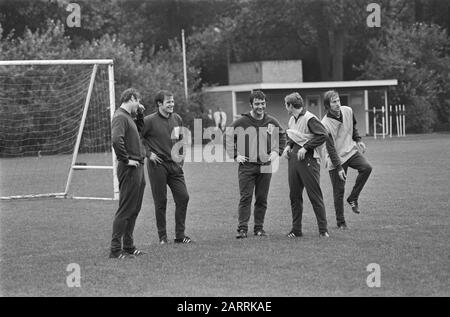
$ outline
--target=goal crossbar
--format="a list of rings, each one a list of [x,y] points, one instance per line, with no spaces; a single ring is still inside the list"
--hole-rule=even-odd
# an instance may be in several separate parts
[[[113,166],[89,166],[79,165],[75,165],[71,167],[71,168],[75,170],[79,170],[96,169],[107,169],[112,170],[113,168]]]
[[[94,64],[101,65],[113,65],[113,59],[86,59],[84,60],[18,60],[0,61],[0,66],[18,66],[23,65],[21,66],[40,65],[96,65]]]

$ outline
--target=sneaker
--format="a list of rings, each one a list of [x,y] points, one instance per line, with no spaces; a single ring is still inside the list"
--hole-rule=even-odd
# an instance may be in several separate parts
[[[175,244],[176,243],[179,243],[186,244],[194,242],[187,236],[183,237],[185,238],[178,238],[174,239]]]
[[[328,233],[329,232],[323,232],[319,234],[320,238],[329,238],[330,237]]]
[[[347,198],[347,201],[350,205],[352,209],[353,212],[357,214],[360,214],[360,212],[357,200],[351,201],[350,202]]]
[[[262,229],[258,229],[260,230],[255,230],[254,233],[255,236],[264,237],[268,236],[267,235],[266,232]]]
[[[236,236],[237,239],[240,239],[247,238],[247,232],[244,230],[239,230],[237,235]]]
[[[300,232],[301,233],[297,233],[293,231],[289,232],[287,235],[287,237],[290,238],[302,237],[304,235]]]
[[[160,238],[160,243],[161,245],[168,244],[168,240],[166,236],[162,236],[164,237]]]
[[[132,251],[128,251],[126,250],[123,252],[127,252],[125,253],[138,257],[136,256],[141,256],[147,254],[141,250],[135,249]]]
[[[338,229],[343,230],[347,230],[348,228],[346,224],[344,223],[342,224],[338,224],[337,227]]]
[[[134,259],[135,257],[135,256],[126,252],[111,252],[109,256],[109,258],[120,259],[120,260],[129,259]]]

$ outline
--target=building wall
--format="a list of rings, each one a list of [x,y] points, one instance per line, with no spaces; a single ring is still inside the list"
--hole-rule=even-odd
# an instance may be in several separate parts
[[[365,135],[366,128],[364,102],[364,94],[363,90],[338,90],[341,97],[341,104],[349,106],[353,109],[357,124],[357,128],[361,136]],[[277,118],[284,128],[286,128],[289,120],[289,116],[285,108],[284,101],[285,96],[294,91],[292,90],[266,90],[265,92],[267,99],[267,106],[266,111]],[[320,89],[309,89],[307,90],[294,90],[301,94],[307,106],[309,111],[315,114],[320,120],[325,114],[325,110],[323,106],[323,95],[326,90]],[[237,114],[241,114],[250,111],[248,96],[250,92],[238,92],[236,95],[236,102]],[[229,107],[231,110],[231,101]]]
[[[266,95],[266,111],[277,119],[284,128],[286,128],[288,123],[289,117],[284,105],[284,98],[289,92],[281,90],[271,90],[269,91],[263,91]],[[248,99],[250,92],[237,92],[236,97],[237,113],[240,114],[248,112],[251,110]]]
[[[239,116],[244,113],[248,112],[251,110],[249,104],[249,97],[250,91],[248,92],[237,92],[236,95],[236,112],[238,116]]]
[[[302,60],[288,60],[286,61],[262,61],[230,64],[229,69],[229,84],[232,85],[257,83],[275,83],[298,82],[303,82],[302,71]]]
[[[353,92],[350,97],[349,105],[353,110],[353,112],[357,122],[356,127],[358,131],[361,136],[365,136],[366,134],[366,112],[364,106],[364,93],[363,91],[359,91],[357,92]]]
[[[280,83],[299,82],[303,82],[302,69],[302,60],[286,60],[284,61],[266,61],[262,62],[262,82],[267,83]]]
[[[261,62],[250,62],[246,63],[229,64],[229,84],[232,85],[239,84],[262,83],[262,69]]]

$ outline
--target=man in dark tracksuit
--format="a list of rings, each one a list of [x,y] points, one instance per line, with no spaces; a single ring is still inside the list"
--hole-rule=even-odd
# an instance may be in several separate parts
[[[227,130],[226,139],[226,148],[229,156],[234,158],[239,162],[238,175],[239,181],[240,199],[238,211],[238,233],[236,239],[247,238],[248,224],[250,218],[253,190],[255,193],[254,218],[254,234],[257,236],[266,236],[263,226],[267,207],[267,200],[271,177],[271,162],[277,160],[285,145],[285,135],[284,131],[277,120],[265,112],[266,104],[266,97],[262,91],[255,91],[250,94],[249,100],[251,111],[233,122]]]
[[[362,154],[366,149],[356,128],[356,120],[354,116],[352,108],[340,105],[339,95],[336,91],[332,90],[324,93],[324,105],[327,112],[326,116],[322,119],[322,123],[329,134],[329,142],[331,146],[327,146],[328,153],[326,162],[329,172],[333,188],[337,225],[339,229],[346,230],[347,226],[344,215],[344,204],[343,200],[345,187],[346,175],[348,167],[356,169],[358,173],[355,184],[350,195],[348,196],[347,201],[355,213],[360,214],[358,202],[359,196],[372,171],[372,167],[367,160]]]
[[[167,194],[167,186],[171,188],[175,203],[175,243],[189,243],[193,241],[185,234],[185,222],[189,197],[186,186],[182,167],[183,161],[178,152],[172,153],[173,146],[182,139],[181,129],[183,125],[181,117],[177,114],[173,113],[174,105],[173,93],[163,90],[158,92],[155,98],[155,103],[158,108],[156,112],[144,118],[144,128],[142,134],[146,148],[148,160],[147,164],[148,172],[155,208],[155,214],[158,233],[161,245],[167,243],[166,220]]]
[[[117,170],[117,175],[119,182],[119,189],[120,193],[119,202],[119,207],[114,218],[110,258],[126,259],[145,254],[134,246],[133,235],[136,219],[140,211],[145,187],[145,182],[143,166],[145,155],[145,150],[142,145],[139,133],[143,124],[143,107],[140,103],[140,95],[135,89],[131,88],[124,91],[121,96],[121,104],[120,108],[116,110],[112,122],[112,143],[118,161]],[[132,118],[136,116],[136,120]]]
[[[320,237],[328,238],[327,222],[325,209],[322,192],[320,186],[320,163],[316,160],[320,159],[321,147],[327,139],[327,133],[324,127],[315,115],[306,110],[304,106],[302,97],[297,93],[293,93],[285,97],[285,106],[291,117],[289,121],[287,133],[288,137],[288,144],[283,152],[283,156],[289,159],[288,168],[291,207],[293,220],[291,230],[287,236],[292,238],[302,236],[303,190],[305,187],[315,213],[319,229]]]

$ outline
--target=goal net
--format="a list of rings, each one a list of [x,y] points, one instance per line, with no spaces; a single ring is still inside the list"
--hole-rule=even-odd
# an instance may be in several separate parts
[[[0,199],[51,197],[109,199],[117,199],[118,194],[117,182],[114,172],[114,155],[111,145],[111,118],[115,109],[112,60],[68,60],[64,61],[0,61]]]

